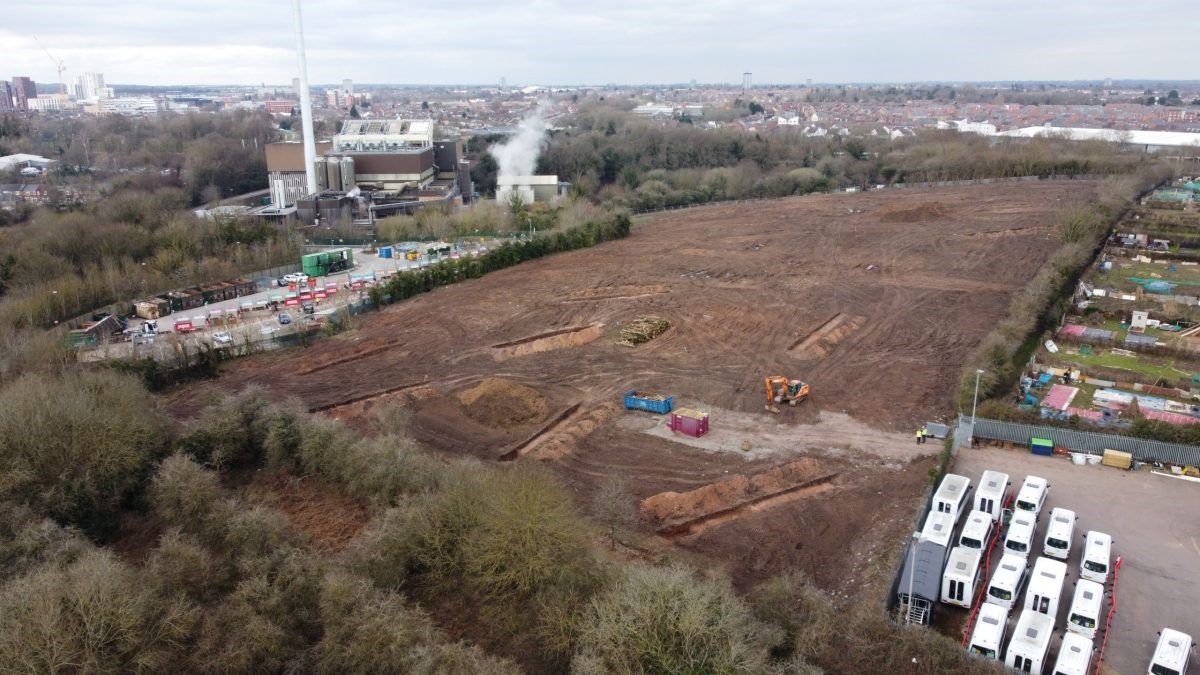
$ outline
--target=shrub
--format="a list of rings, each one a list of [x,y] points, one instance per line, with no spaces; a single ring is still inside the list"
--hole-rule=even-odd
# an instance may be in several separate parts
[[[800,573],[793,573],[768,580],[755,589],[751,597],[752,614],[763,624],[777,628],[780,632],[777,643],[772,646],[772,656],[779,659],[796,658],[807,658],[820,651],[836,632],[839,620],[828,599],[821,591]]]
[[[0,390],[0,496],[24,502],[62,522],[76,524],[98,537],[112,530],[118,505],[140,490],[150,464],[160,456],[168,430],[148,393],[134,380],[108,371],[47,377],[25,376]]]
[[[162,596],[181,594],[193,602],[203,602],[213,599],[219,591],[225,590],[230,580],[230,570],[219,562],[212,553],[192,538],[176,529],[164,534],[146,562],[144,570],[148,585]]]
[[[50,562],[59,565],[68,565],[90,550],[90,544],[75,531],[61,526],[49,519],[37,515],[29,507],[0,501],[0,579],[6,579],[26,572],[43,563]]]
[[[440,634],[423,614],[405,606],[401,598],[393,593],[376,589],[365,580],[345,574],[333,573],[326,577],[321,587],[320,608],[324,634],[316,646],[317,671],[324,673],[363,672],[407,672],[417,649],[440,641]]]
[[[237,394],[224,397],[216,404],[205,409],[198,420],[192,424],[190,431],[178,441],[180,449],[204,463],[219,469],[224,469],[247,465],[261,460],[264,440],[267,430],[261,418],[268,404],[259,389],[249,388]]]
[[[335,460],[342,465],[334,470],[336,480],[343,484],[349,494],[363,498],[383,506],[390,506],[404,495],[414,494],[434,488],[445,470],[445,464],[421,452],[411,439],[393,435],[385,435],[361,439],[346,448],[343,455]]]
[[[465,552],[467,578],[483,595],[504,604],[526,599],[555,587],[583,589],[591,585],[600,570],[588,547],[587,533],[568,496],[554,477],[537,467],[523,465],[494,483],[494,488],[487,493],[486,507],[480,515],[477,528],[468,541]]]
[[[363,529],[347,549],[344,558],[348,568],[384,589],[398,589],[405,583],[414,562],[415,532],[413,525],[414,506],[406,504],[399,507],[390,508],[374,519]]]
[[[0,671],[81,672],[100,673],[159,672],[171,669],[194,625],[196,615],[193,607],[179,599],[170,600],[157,597],[143,585],[138,573],[107,552],[93,550],[62,570],[47,567],[7,582],[0,591]]]
[[[614,587],[592,599],[580,636],[580,649],[572,663],[573,673],[727,673],[768,671],[766,651],[761,642],[760,627],[726,583],[696,578],[690,570],[680,566],[658,568],[635,565],[627,569],[622,579]]]
[[[203,468],[187,456],[177,454],[165,459],[160,465],[151,482],[149,489],[150,500],[156,514],[168,524],[190,532],[199,532],[205,530],[214,510],[221,499],[221,490],[216,474]]]

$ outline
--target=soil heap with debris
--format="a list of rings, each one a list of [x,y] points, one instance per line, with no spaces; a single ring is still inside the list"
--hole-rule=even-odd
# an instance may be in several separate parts
[[[548,409],[546,398],[534,389],[502,378],[488,377],[474,387],[458,394],[458,399],[469,417],[483,425],[501,428],[508,428],[532,424],[541,421],[547,415]]]

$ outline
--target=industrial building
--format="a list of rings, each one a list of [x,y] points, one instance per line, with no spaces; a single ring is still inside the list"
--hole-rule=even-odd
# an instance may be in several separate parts
[[[564,184],[560,183],[556,175],[506,176],[501,175],[497,179],[496,201],[503,203],[508,202],[514,193],[520,196],[521,202],[525,204],[555,201],[563,192]]]
[[[307,186],[302,142],[268,143],[266,153],[272,207],[257,215],[269,216],[283,214],[291,205],[296,207],[295,216],[306,222],[374,222],[377,215],[408,211],[430,203],[443,203],[472,193],[469,171],[461,140],[435,140],[432,120],[346,120],[338,133],[329,140],[316,143],[315,186]]]

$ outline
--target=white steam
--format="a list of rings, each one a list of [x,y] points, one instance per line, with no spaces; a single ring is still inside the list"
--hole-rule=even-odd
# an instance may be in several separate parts
[[[499,166],[498,176],[533,176],[537,160],[548,125],[543,118],[543,109],[539,106],[535,111],[521,121],[518,132],[505,143],[491,147],[489,151],[495,158]]]

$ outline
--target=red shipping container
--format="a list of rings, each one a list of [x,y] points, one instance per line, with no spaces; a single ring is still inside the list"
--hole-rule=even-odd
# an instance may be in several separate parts
[[[709,417],[707,413],[692,409],[681,408],[672,412],[668,427],[675,432],[681,432],[694,437],[699,438],[709,431]]]

